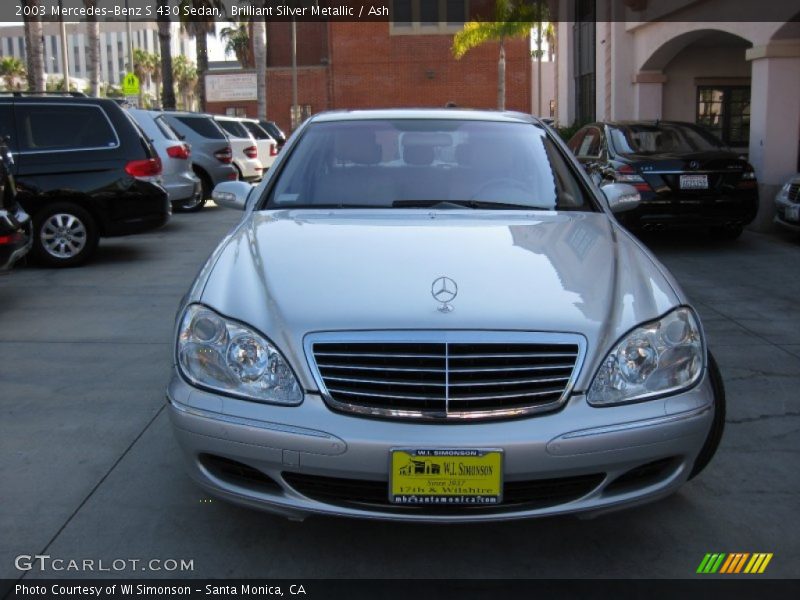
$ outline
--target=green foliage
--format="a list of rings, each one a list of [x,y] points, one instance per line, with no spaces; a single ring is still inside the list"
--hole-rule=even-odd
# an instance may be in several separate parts
[[[26,69],[24,64],[19,59],[12,57],[2,57],[0,60],[0,77],[3,81],[6,90],[19,90],[21,87],[21,82],[26,76]]]
[[[502,43],[506,38],[515,38],[529,36],[533,23],[543,18],[545,9],[543,4],[541,12],[538,4],[531,5],[523,0],[496,0],[494,16],[495,21],[472,21],[465,23],[464,28],[453,36],[452,53],[458,59],[462,58],[468,51],[489,41],[498,41]]]
[[[243,68],[254,68],[255,62],[250,42],[249,25],[245,22],[240,22],[238,26],[223,28],[220,32],[220,37],[226,41],[225,50],[226,54],[233,53]]]

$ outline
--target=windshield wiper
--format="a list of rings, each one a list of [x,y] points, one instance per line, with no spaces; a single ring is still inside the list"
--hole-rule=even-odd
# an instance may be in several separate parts
[[[546,208],[524,204],[507,203],[475,200],[397,200],[392,203],[393,208],[405,207],[406,208],[460,208],[483,209],[506,209],[529,210],[536,210]]]
[[[369,208],[373,209],[378,208],[389,208],[386,206],[379,206],[367,204],[341,203],[323,203],[321,204],[308,204],[292,205],[288,204],[284,205],[270,206],[267,208],[276,209],[281,209],[290,210],[301,209],[305,210],[310,209],[325,209],[358,208]]]

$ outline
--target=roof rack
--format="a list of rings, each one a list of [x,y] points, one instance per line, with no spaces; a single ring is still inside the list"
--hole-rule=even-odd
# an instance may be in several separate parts
[[[74,97],[88,97],[85,93],[77,91],[46,91],[42,92],[34,91],[14,91],[10,93],[15,97],[41,95],[69,96]]]

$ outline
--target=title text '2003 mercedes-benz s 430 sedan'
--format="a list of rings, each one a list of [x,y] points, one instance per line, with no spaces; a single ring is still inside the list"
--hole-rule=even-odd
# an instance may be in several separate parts
[[[241,182],[220,183],[214,194],[217,203],[246,210],[242,221],[220,244],[197,277],[177,316],[174,376],[168,388],[169,412],[192,477],[211,493],[228,500],[299,519],[312,514],[444,522],[497,520],[577,512],[594,514],[661,498],[706,467],[719,442],[724,422],[724,390],[697,315],[670,274],[615,220],[613,213],[637,205],[638,194],[623,183],[597,189],[552,131],[528,115],[444,109],[340,112],[317,115],[296,131],[263,183],[254,189]]]

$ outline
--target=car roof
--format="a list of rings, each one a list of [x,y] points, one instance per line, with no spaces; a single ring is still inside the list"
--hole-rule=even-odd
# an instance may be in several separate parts
[[[207,113],[203,113],[187,111],[167,110],[163,110],[162,114],[166,115],[182,117],[190,117],[209,118],[213,119],[213,115]]]
[[[598,121],[592,124],[599,125],[621,126],[623,127],[640,125],[655,126],[662,124],[679,125],[685,125],[696,126],[696,124],[691,122],[670,120],[651,119],[649,120],[627,120],[605,121]]]
[[[102,98],[87,96],[76,96],[64,94],[53,94],[49,95],[30,93],[0,92],[0,101],[17,103],[68,104],[73,104],[80,105],[93,104],[103,106],[112,106],[119,107],[119,105],[114,99],[108,98]]]
[[[528,123],[539,123],[538,119],[528,114],[519,112],[452,108],[425,108],[407,109],[382,109],[362,110],[328,111],[320,113],[311,117],[311,121],[316,122],[398,119],[444,119]]]

